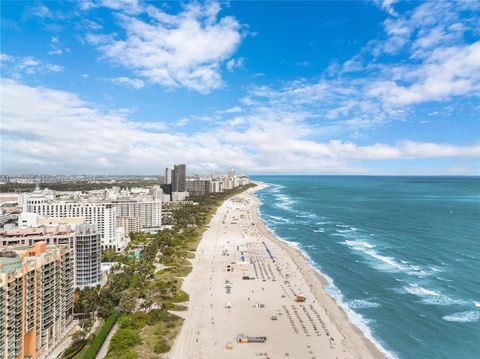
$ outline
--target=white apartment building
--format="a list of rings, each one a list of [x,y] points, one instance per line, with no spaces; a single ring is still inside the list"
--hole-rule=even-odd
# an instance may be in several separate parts
[[[217,180],[211,180],[210,185],[210,192],[212,193],[216,193],[223,192],[224,188],[224,184],[223,181]]]
[[[117,221],[117,211],[115,205],[111,203],[99,202],[74,201],[50,199],[45,196],[43,197],[33,193],[34,195],[25,199],[23,203],[23,211],[35,213],[44,217],[62,218],[69,217],[80,217],[84,218],[87,224],[96,224],[101,237],[102,249],[114,249],[118,250],[123,247],[123,243],[118,243],[118,237],[116,233]]]

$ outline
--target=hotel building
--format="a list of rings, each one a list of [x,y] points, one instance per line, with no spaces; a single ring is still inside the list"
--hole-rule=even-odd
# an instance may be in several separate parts
[[[31,212],[46,217],[60,218],[71,217],[80,217],[84,218],[87,224],[96,224],[99,233],[101,237],[102,248],[120,250],[123,248],[123,238],[119,238],[116,231],[117,221],[117,213],[115,205],[111,203],[99,202],[75,201],[62,201],[36,195],[26,199],[23,208],[24,212]]]

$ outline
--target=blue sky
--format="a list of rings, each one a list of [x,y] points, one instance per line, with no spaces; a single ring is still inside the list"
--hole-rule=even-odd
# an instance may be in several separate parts
[[[88,0],[77,2],[2,2],[1,65],[1,173],[38,173],[159,174],[168,163],[187,163],[191,172],[208,173],[232,167],[249,174],[275,173],[312,174],[480,174],[480,2],[402,2],[394,0],[344,2],[168,2]]]

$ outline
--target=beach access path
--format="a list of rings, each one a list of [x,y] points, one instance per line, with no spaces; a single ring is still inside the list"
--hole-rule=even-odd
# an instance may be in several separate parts
[[[300,358],[305,359],[336,358],[384,358],[383,354],[354,326],[349,322],[344,312],[324,290],[325,279],[312,269],[300,252],[275,238],[265,227],[257,212],[259,201],[252,193],[265,185],[261,184],[225,201],[213,217],[198,246],[195,257],[192,261],[193,269],[185,280],[183,288],[190,296],[188,311],[176,313],[185,319],[180,332],[169,355],[171,359],[260,358]],[[239,343],[239,338],[248,343]]]

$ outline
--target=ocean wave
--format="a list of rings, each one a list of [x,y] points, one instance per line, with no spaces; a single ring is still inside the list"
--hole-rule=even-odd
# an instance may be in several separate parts
[[[359,309],[376,308],[380,306],[380,304],[375,302],[370,301],[361,299],[356,299],[358,300],[353,300],[348,302],[348,306],[353,309]]]
[[[301,218],[314,218],[318,216],[314,213],[303,212],[300,214],[295,215],[296,217]]]
[[[286,223],[290,223],[292,222],[288,219],[280,216],[271,215],[267,215],[268,217],[273,219],[279,221]]]
[[[285,186],[276,184],[269,184],[269,186],[267,188],[270,193],[278,193],[281,189],[285,188]]]
[[[420,297],[433,296],[438,296],[442,295],[438,292],[434,292],[436,291],[426,289],[415,284],[411,284],[408,286],[404,287],[405,291],[409,293]]]
[[[296,201],[292,199],[287,195],[283,194],[276,194],[274,195],[276,199],[276,200],[274,204],[277,208],[283,209],[289,211],[293,210],[291,206],[296,203]]]
[[[416,284],[410,284],[407,286],[403,287],[404,292],[414,295],[420,298],[422,303],[432,305],[439,305],[443,306],[452,305],[464,305],[469,303],[465,300],[452,298],[437,290],[427,289]]]
[[[480,320],[480,312],[478,311],[466,311],[464,312],[459,312],[449,315],[443,316],[442,319],[446,321],[453,322],[476,322]]]
[[[376,246],[364,239],[347,239],[341,243],[360,253],[371,261],[371,266],[375,269],[386,272],[400,272],[414,277],[422,278],[430,276],[437,272],[441,271],[440,269],[412,264],[404,260],[398,260],[393,257],[380,254],[376,249]],[[332,234],[346,238],[358,238],[358,236],[347,236],[342,233]]]
[[[312,230],[313,232],[318,233],[324,233],[325,231],[325,229],[323,228],[320,228]]]

